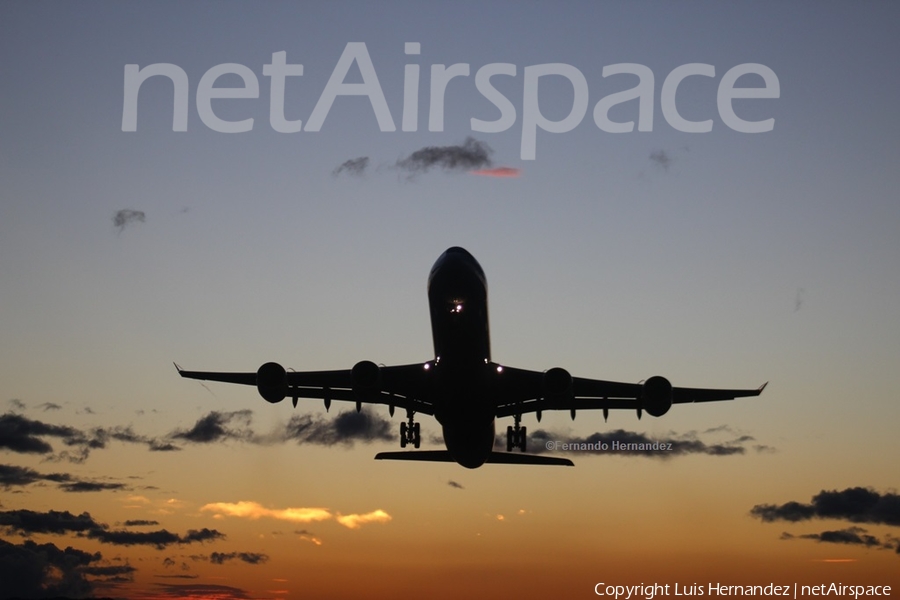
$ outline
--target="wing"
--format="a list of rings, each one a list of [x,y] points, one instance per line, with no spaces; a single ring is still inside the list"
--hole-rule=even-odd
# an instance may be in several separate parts
[[[367,361],[355,365],[354,369],[321,371],[288,371],[275,363],[266,363],[256,372],[222,372],[188,371],[175,364],[176,368],[181,376],[186,378],[255,386],[267,401],[276,402],[286,397],[291,398],[295,406],[299,398],[319,399],[324,401],[327,409],[333,400],[356,402],[360,406],[364,404],[376,404],[390,406],[392,414],[394,406],[430,415],[434,413],[433,405],[428,399],[426,382],[427,370],[424,363],[393,366],[379,366]]]
[[[552,369],[543,373],[497,365],[497,398],[496,417],[502,417],[549,410],[607,410],[624,409],[653,411],[662,402],[660,414],[665,413],[671,404],[730,400],[736,398],[757,396],[761,394],[767,383],[755,389],[721,389],[672,387],[666,379],[658,376],[649,379],[643,383],[627,383],[572,377],[563,369]]]

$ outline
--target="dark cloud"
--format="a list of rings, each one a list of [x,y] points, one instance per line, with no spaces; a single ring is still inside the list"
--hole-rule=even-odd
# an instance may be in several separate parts
[[[469,136],[462,145],[440,146],[431,146],[423,148],[414,152],[407,157],[397,161],[396,167],[414,175],[426,172],[434,167],[449,171],[466,171],[489,168],[493,165],[490,155],[494,152],[488,145]]]
[[[250,598],[246,590],[229,586],[209,584],[159,584],[155,584],[157,589],[154,592],[156,597],[185,598],[198,598],[205,597],[216,598],[222,600],[241,600]]]
[[[131,581],[137,569],[127,564],[125,565],[106,566],[84,567],[82,570],[83,573],[90,575],[101,577],[113,578],[118,581]]]
[[[463,485],[459,483],[449,479],[448,484],[449,486],[454,488],[457,489],[465,489]]]
[[[203,542],[224,539],[225,535],[217,531],[204,528],[200,530],[190,530],[183,536],[168,531],[164,529],[151,532],[135,532],[122,530],[114,531],[97,528],[88,532],[87,537],[98,540],[103,543],[128,546],[135,545],[144,545],[153,546],[160,550],[170,545],[177,544],[187,544],[197,542]]]
[[[53,458],[57,460],[65,460],[76,463],[84,462],[92,450],[105,449],[111,441],[147,445],[150,450],[178,450],[174,445],[135,433],[131,427],[95,428],[85,431],[69,426],[58,426],[31,419],[15,413],[6,413],[0,417],[0,449],[4,448],[18,453],[49,454],[53,452],[53,447],[44,438],[56,438],[69,449],[61,452]]]
[[[333,170],[332,174],[336,177],[344,173],[351,175],[358,176],[363,175],[370,161],[369,157],[365,156],[352,159],[346,161]]]
[[[210,562],[220,565],[232,560],[238,560],[253,565],[265,563],[269,560],[269,556],[261,553],[241,552],[222,553],[218,552],[212,552],[209,557]]]
[[[667,171],[675,159],[669,155],[665,150],[657,150],[650,153],[649,158],[652,163],[661,168]]]
[[[815,518],[844,520],[854,523],[867,523],[900,526],[900,495],[893,493],[879,493],[869,488],[856,487],[843,490],[822,491],[813,497],[811,502],[807,504],[791,501],[781,505],[765,504],[756,505],[751,510],[751,515],[759,518],[765,522],[782,521],[797,522]]]
[[[819,533],[796,535],[787,532],[783,532],[781,536],[782,540],[803,539],[811,539],[824,543],[828,543],[860,546],[871,548],[893,549],[900,553],[900,547],[895,539],[889,536],[883,541],[872,535],[868,534],[867,530],[859,527],[851,527],[839,530],[824,531]]]
[[[108,526],[97,522],[86,512],[76,516],[66,511],[49,511],[44,513],[23,509],[10,511],[0,511],[0,527],[7,531],[27,535],[39,533],[60,535],[70,533],[107,543],[117,545],[147,545],[162,549],[168,545],[211,541],[225,538],[223,533],[205,528],[199,530],[190,530],[183,536],[164,530],[149,532],[135,532],[124,530],[109,530]]]
[[[249,427],[252,415],[250,409],[230,412],[224,412],[214,411],[199,419],[191,430],[175,430],[169,437],[196,443],[206,443],[231,440],[251,441],[255,436]],[[238,427],[232,427],[233,422]]]
[[[152,520],[126,520],[123,525],[129,527],[138,526],[154,526],[159,524],[158,521]]]
[[[38,405],[38,408],[42,408],[44,412],[52,410],[61,410],[61,406],[57,404],[49,402]]]
[[[75,493],[88,492],[93,492],[109,490],[117,490],[128,489],[125,484],[117,483],[94,482],[82,481],[74,481],[76,482],[64,483],[59,486],[63,491]]]
[[[39,481],[68,482],[72,480],[70,475],[62,473],[43,474],[29,468],[11,465],[0,464],[0,488],[8,489],[13,486],[25,486]]]
[[[83,534],[102,527],[86,512],[79,515],[74,515],[67,511],[59,511],[37,512],[26,509],[7,511],[0,511],[0,527],[10,531],[14,531],[26,535],[38,533],[61,535],[68,533]]]
[[[40,544],[27,540],[17,545],[0,539],[0,579],[3,597],[46,598],[57,596],[78,597],[91,596],[94,590],[92,582],[87,579],[85,575],[104,575],[100,569],[89,565],[102,559],[101,553],[90,553],[68,547],[63,550],[50,543]]]
[[[863,545],[867,547],[878,546],[882,545],[880,541],[874,536],[867,534],[865,529],[857,527],[846,528],[846,529],[831,531],[826,531],[816,534],[806,534],[798,537],[809,539],[815,539],[821,542]]]
[[[7,402],[12,405],[14,409],[19,410],[24,410],[27,408],[26,407],[25,403],[18,399],[11,399]]]
[[[0,417],[0,447],[20,453],[48,454],[53,451],[50,444],[39,438],[44,437],[53,437],[60,438],[66,443],[82,438],[82,433],[72,427],[51,425],[30,419],[15,413],[6,413]]]
[[[351,445],[355,442],[392,441],[395,437],[391,432],[391,421],[365,410],[358,413],[354,410],[340,412],[334,419],[311,415],[294,415],[281,432],[274,434],[277,441],[295,441],[299,443],[332,446],[338,444]]]
[[[540,429],[529,433],[528,450],[533,453],[542,453],[547,452],[576,454],[580,456],[593,455],[641,456],[650,458],[665,459],[694,454],[704,454],[714,456],[728,456],[746,453],[745,444],[753,440],[752,436],[742,435],[723,443],[708,443],[701,440],[695,431],[679,435],[670,434],[663,437],[651,437],[643,433],[627,431],[621,429],[605,432],[597,432],[585,437],[570,437]],[[506,435],[497,435],[495,446],[502,447],[506,446]],[[599,450],[604,444],[608,445],[606,450]],[[655,444],[660,449],[649,449]],[[555,442],[557,448],[549,447]]]
[[[58,484],[58,488],[66,492],[93,492],[98,491],[128,489],[125,484],[78,480],[66,473],[53,473],[45,474],[29,468],[10,465],[0,465],[0,488],[8,489],[14,486],[24,486],[41,481],[50,481]]]
[[[144,223],[146,220],[146,214],[142,211],[127,209],[121,209],[115,213],[112,219],[114,226],[118,229],[120,233],[129,225],[136,223]]]

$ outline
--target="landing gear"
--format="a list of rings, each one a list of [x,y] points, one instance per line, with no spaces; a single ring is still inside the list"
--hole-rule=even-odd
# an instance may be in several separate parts
[[[408,422],[401,423],[400,430],[400,442],[401,448],[405,448],[411,442],[417,450],[420,446],[421,439],[420,430],[420,424],[414,422],[414,412],[410,410],[407,413]]]
[[[507,427],[507,451],[511,452],[513,448],[517,448],[523,452],[526,452],[527,427],[520,427],[521,415],[514,415],[515,425]]]

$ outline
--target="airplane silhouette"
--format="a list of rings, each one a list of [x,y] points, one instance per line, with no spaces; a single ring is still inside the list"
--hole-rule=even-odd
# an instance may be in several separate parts
[[[187,371],[175,365],[181,377],[256,386],[261,397],[273,404],[291,396],[295,408],[299,398],[323,399],[327,411],[334,400],[355,402],[359,412],[363,404],[387,405],[392,417],[396,406],[406,411],[407,421],[400,424],[400,446],[420,448],[420,424],[413,419],[416,412],[434,416],[442,427],[446,450],[383,452],[376,455],[376,459],[454,462],[471,469],[487,463],[561,465],[574,466],[570,460],[557,457],[526,454],[526,427],[521,426],[521,415],[534,412],[539,422],[543,411],[568,410],[574,420],[577,410],[602,410],[605,420],[610,409],[634,409],[639,419],[644,411],[655,417],[663,416],[673,404],[726,400],[760,395],[764,388],[736,390],[673,387],[665,377],[653,376],[641,383],[623,383],[574,377],[560,366],[541,372],[512,368],[492,362],[490,351],[486,277],[480,265],[470,253],[461,247],[450,247],[438,258],[430,272],[427,286],[435,357],[427,362],[395,366],[380,366],[370,361],[360,361],[348,370],[294,372],[274,362],[265,363],[255,372],[211,372]],[[513,416],[515,425],[507,427],[507,452],[493,451],[496,418]]]

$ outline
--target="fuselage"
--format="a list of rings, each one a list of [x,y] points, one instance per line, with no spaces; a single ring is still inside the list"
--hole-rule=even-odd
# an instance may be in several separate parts
[[[445,443],[449,452],[458,463],[469,468],[479,467],[488,459],[494,443],[495,432],[493,404],[489,395],[492,364],[490,358],[486,277],[482,269],[474,257],[463,248],[453,247],[443,253],[434,264],[428,279],[428,293],[434,349],[432,400],[435,406],[435,417],[442,426]]]

